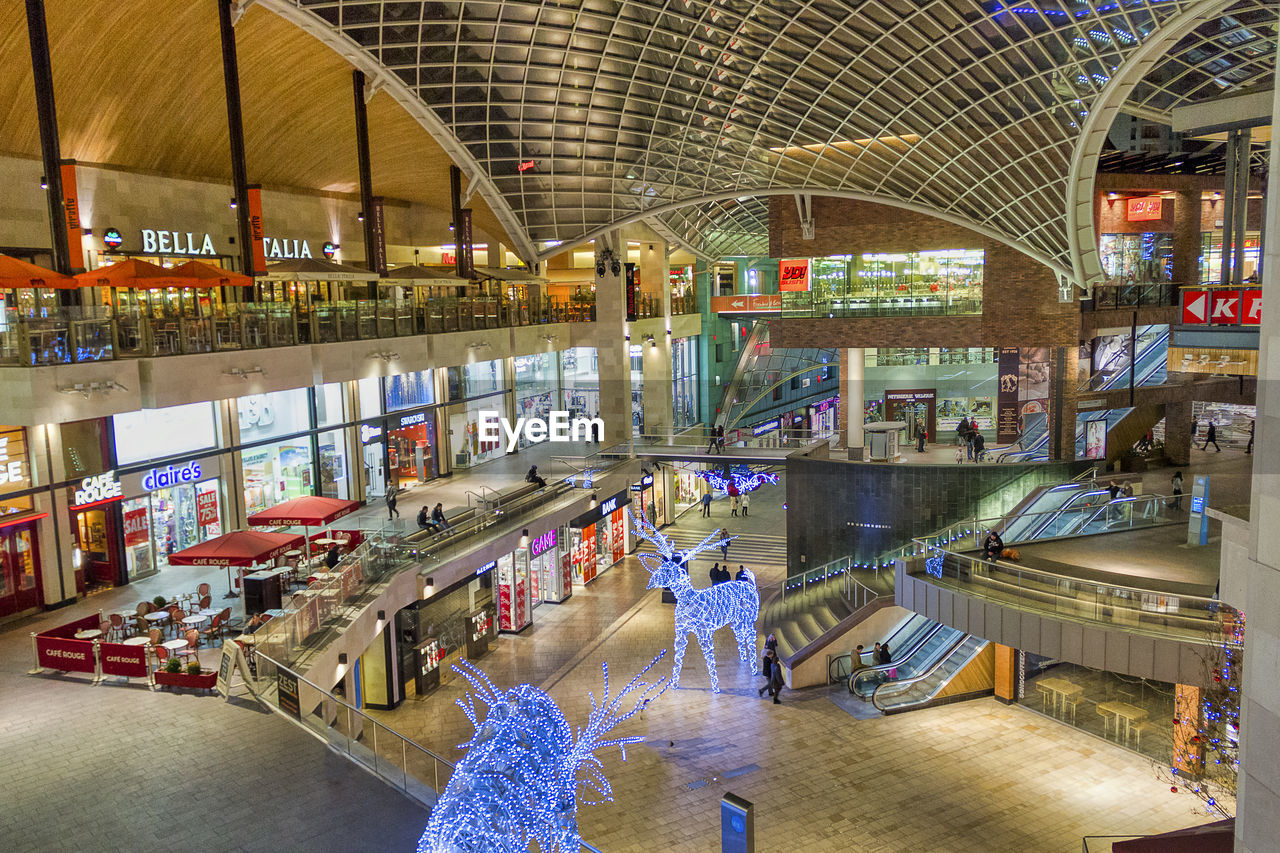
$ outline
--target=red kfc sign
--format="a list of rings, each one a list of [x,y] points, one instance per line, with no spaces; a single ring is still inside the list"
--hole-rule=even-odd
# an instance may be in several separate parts
[[[785,259],[780,261],[779,278],[779,290],[785,292],[806,291],[810,290],[810,259]]]
[[[1126,217],[1128,221],[1135,221],[1158,220],[1162,218],[1162,198],[1157,196],[1133,198],[1127,200]]]
[[[127,548],[146,542],[149,537],[147,510],[145,507],[123,513],[124,537],[124,543]]]
[[[1242,292],[1242,304],[1241,323],[1247,325],[1260,325],[1262,304],[1262,289],[1247,289]]]
[[[1182,312],[1181,323],[1185,325],[1190,324],[1203,324],[1208,322],[1209,310],[1209,292],[1205,290],[1188,290],[1182,292]]]
[[[1238,324],[1240,320],[1240,305],[1241,299],[1239,291],[1231,290],[1214,290],[1211,295],[1211,305],[1210,324]]]

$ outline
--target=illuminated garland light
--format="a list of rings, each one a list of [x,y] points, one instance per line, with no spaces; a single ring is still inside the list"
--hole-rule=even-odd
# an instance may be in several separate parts
[[[778,484],[779,476],[763,469],[753,470],[748,466],[740,465],[729,469],[703,470],[695,472],[696,476],[705,481],[710,488],[729,495],[731,486],[738,495],[754,491],[764,484]]]
[[[667,654],[665,648],[611,700],[607,663],[602,664],[604,691],[599,701],[590,693],[592,710],[585,728],[578,729],[576,740],[563,713],[547,693],[527,683],[501,692],[477,666],[463,659],[453,668],[470,682],[476,692],[457,702],[476,729],[472,738],[458,748],[468,750],[436,804],[417,847],[418,853],[526,853],[535,842],[540,853],[578,853],[582,846],[577,824],[578,787],[590,788],[599,797],[585,800],[588,805],[612,800],[612,791],[596,752],[617,745],[626,759],[625,746],[645,740],[640,735],[606,739],[605,734],[642,711],[669,687],[667,676],[651,684],[641,679]],[[623,713],[620,705],[632,695],[636,701],[630,711]],[[483,720],[474,703],[477,698],[489,709]]]
[[[579,487],[584,489],[591,488],[593,484],[595,475],[599,473],[601,469],[597,468],[587,468],[579,474],[575,474],[566,478],[565,481],[570,487]]]
[[[740,659],[750,664],[753,675],[757,673],[756,644],[756,623],[759,613],[759,594],[753,574],[747,569],[745,580],[724,582],[700,589],[694,588],[684,565],[699,554],[719,547],[737,537],[720,538],[714,532],[692,548],[682,552],[676,551],[669,540],[642,517],[638,518],[627,510],[635,535],[653,544],[658,554],[639,554],[641,562],[650,574],[647,589],[669,588],[677,600],[675,611],[675,655],[670,685],[678,686],[688,635],[694,633],[708,667],[713,693],[720,693],[713,638],[716,631],[723,627],[731,627],[737,643]]]

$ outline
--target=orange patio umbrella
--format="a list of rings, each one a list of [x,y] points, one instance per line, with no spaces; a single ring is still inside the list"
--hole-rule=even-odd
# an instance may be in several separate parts
[[[191,260],[179,265],[171,270],[172,274],[185,276],[193,281],[189,286],[202,287],[215,287],[224,286],[247,287],[253,286],[253,281],[251,277],[209,264],[195,260]]]
[[[189,276],[178,274],[176,270],[164,268],[146,261],[130,259],[75,275],[81,287],[136,288],[142,289],[201,286],[198,281]]]
[[[75,289],[83,286],[77,279],[24,261],[0,254],[0,289],[23,288],[42,288]]]

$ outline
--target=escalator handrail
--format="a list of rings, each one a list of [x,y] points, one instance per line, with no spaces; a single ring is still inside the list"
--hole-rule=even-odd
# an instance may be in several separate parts
[[[871,697],[872,704],[883,713],[888,711],[877,702],[876,698],[882,688],[892,685],[898,688],[908,687],[927,679],[934,674],[937,669],[945,664],[958,649],[974,635],[968,634],[962,634],[938,659],[926,672],[906,679],[887,681],[877,687]],[[983,641],[985,645],[989,641]],[[977,650],[981,651],[982,646]]]
[[[870,667],[859,662],[857,667],[853,667],[853,651],[830,657],[828,667],[828,684],[846,681],[857,672]],[[927,622],[933,621],[919,614],[913,613],[901,622],[887,640],[892,643],[895,637],[899,635],[918,619]],[[851,671],[845,675],[834,675],[835,668],[844,660],[849,660]],[[918,643],[911,648],[918,647]],[[864,649],[864,653],[870,653]]]
[[[1073,509],[1087,509],[1089,505],[1082,507],[1073,507],[1072,504],[1081,497],[1087,497],[1094,494],[1106,494],[1108,490],[1098,490],[1087,487],[1070,496],[1066,502],[1062,505],[1047,518],[1043,519],[1033,532],[1030,537],[1019,539],[1020,542],[1033,541],[1039,538],[1040,534],[1055,520],[1060,517],[1063,513]]]
[[[856,693],[855,685],[857,677],[867,672],[882,672],[905,665],[922,647],[940,631],[951,626],[945,626],[940,623],[936,623],[933,627],[926,631],[919,641],[906,652],[902,653],[898,658],[887,664],[878,664],[860,667],[851,672],[848,684],[850,693]]]

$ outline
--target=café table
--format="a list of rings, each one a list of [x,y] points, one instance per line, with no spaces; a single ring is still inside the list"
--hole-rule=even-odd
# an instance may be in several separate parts
[[[187,648],[188,644],[186,639],[173,639],[160,644],[172,654],[182,649]]]
[[[211,608],[205,608],[196,612],[200,615],[210,618],[215,615],[219,614],[222,610]]]
[[[1042,695],[1042,702],[1052,697],[1053,716],[1058,717],[1060,704],[1064,713],[1067,705],[1071,705],[1074,713],[1075,702],[1083,693],[1084,688],[1068,679],[1054,677],[1041,679],[1036,682],[1037,689]]]
[[[169,618],[169,614],[167,610],[159,610],[146,614],[143,618],[147,621],[154,624],[160,622]]]
[[[122,645],[133,646],[139,646],[149,644],[149,638],[145,636],[135,636],[122,641]]]
[[[1097,712],[1104,717],[1104,735],[1106,734],[1112,719],[1116,720],[1116,731],[1115,738],[1119,743],[1120,735],[1120,722],[1124,722],[1124,743],[1127,745],[1134,726],[1146,720],[1149,715],[1148,710],[1123,702],[1106,702],[1097,704]]]
[[[183,624],[193,627],[197,627],[211,617],[199,613],[195,613],[182,619]]]
[[[96,639],[102,635],[102,631],[98,629],[87,629],[76,632],[74,636],[76,639],[83,640],[89,640]]]

